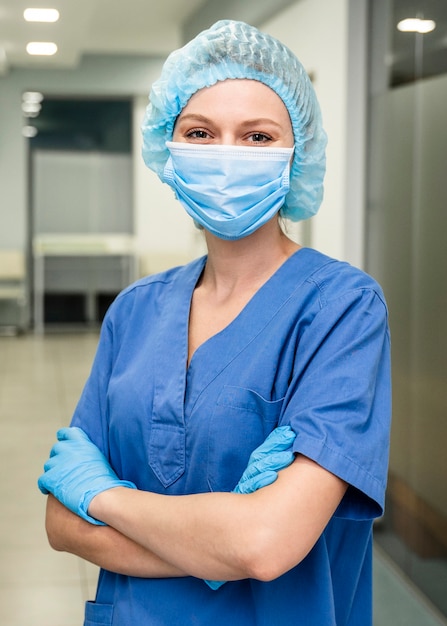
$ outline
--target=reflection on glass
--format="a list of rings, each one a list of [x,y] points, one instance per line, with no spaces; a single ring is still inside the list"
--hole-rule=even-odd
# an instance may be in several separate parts
[[[376,528],[376,540],[412,579],[442,613],[447,616],[447,455],[444,448],[447,437],[447,333],[445,310],[447,306],[447,212],[447,188],[445,184],[447,157],[447,120],[445,105],[447,101],[447,3],[422,0],[418,2],[376,0],[371,3],[372,23],[369,180],[367,223],[367,267],[383,285],[389,305],[393,352],[393,425],[387,510],[383,522]],[[401,32],[396,27],[399,21],[411,17],[435,20],[436,28],[428,34]]]

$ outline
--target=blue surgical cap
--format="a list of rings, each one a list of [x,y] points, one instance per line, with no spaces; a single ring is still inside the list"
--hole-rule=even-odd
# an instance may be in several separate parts
[[[173,130],[176,119],[193,94],[203,88],[227,79],[251,79],[259,81],[269,87],[281,98],[289,112],[294,134],[295,148],[290,174],[290,188],[281,211],[283,216],[294,221],[305,219],[315,214],[319,209],[323,195],[323,181],[325,170],[326,135],[323,129],[319,105],[311,82],[303,67],[294,54],[284,45],[274,38],[245,23],[231,20],[221,20],[198,35],[183,47],[171,53],[164,64],[160,78],[152,86],[142,128],[144,161],[163,181],[163,171],[169,155],[165,142],[172,140]]]

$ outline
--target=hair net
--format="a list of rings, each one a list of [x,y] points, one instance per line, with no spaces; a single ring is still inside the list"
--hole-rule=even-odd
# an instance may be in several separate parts
[[[289,113],[294,133],[295,149],[290,175],[290,188],[281,211],[282,216],[295,221],[307,218],[315,214],[320,206],[323,194],[323,181],[325,170],[326,135],[322,127],[320,110],[312,84],[303,67],[294,54],[284,45],[274,38],[245,23],[223,19],[198,35],[182,48],[171,53],[164,64],[160,78],[152,85],[148,105],[142,127],[143,137],[143,157],[146,165],[157,173],[162,180],[164,167],[169,155],[165,143],[171,140],[176,119],[192,95],[199,90],[227,79],[254,79],[270,87],[283,101]]]

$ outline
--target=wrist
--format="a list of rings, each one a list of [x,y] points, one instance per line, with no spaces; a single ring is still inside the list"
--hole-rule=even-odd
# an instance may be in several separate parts
[[[88,515],[95,519],[107,524],[111,513],[120,497],[120,492],[127,491],[130,489],[126,487],[118,486],[100,492],[93,497],[88,506]]]

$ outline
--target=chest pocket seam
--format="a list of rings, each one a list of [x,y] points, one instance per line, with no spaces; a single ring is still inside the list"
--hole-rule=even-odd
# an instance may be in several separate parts
[[[284,397],[273,401],[267,400],[257,392],[251,389],[242,387],[226,385],[223,388],[216,403],[219,406],[226,406],[230,408],[241,409],[256,413],[262,416],[268,421],[276,421],[282,408]]]
[[[230,491],[234,488],[247,464],[249,457],[253,450],[261,444],[278,423],[283,404],[284,398],[271,401],[265,399],[258,393],[251,389],[234,386],[223,386],[209,420],[208,435],[207,482],[211,491]]]

